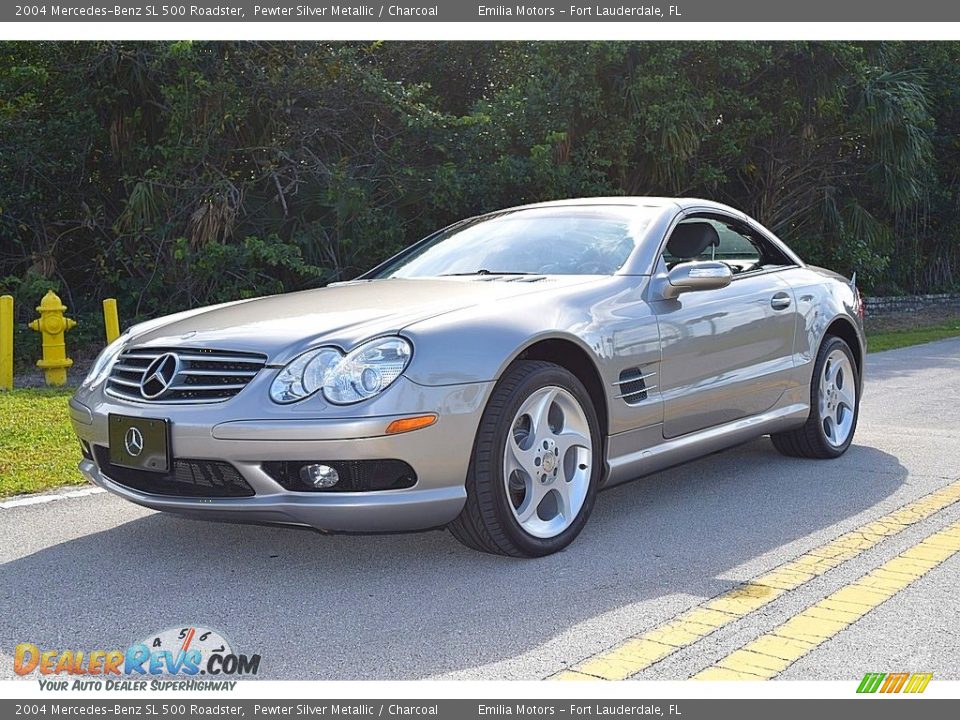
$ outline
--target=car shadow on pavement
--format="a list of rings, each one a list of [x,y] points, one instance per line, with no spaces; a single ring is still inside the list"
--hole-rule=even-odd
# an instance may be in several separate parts
[[[585,531],[567,550],[551,557],[527,561],[484,555],[463,548],[446,532],[381,536],[330,536],[296,529],[207,523],[154,512],[109,529],[58,544],[0,566],[0,598],[3,604],[0,631],[0,670],[9,675],[14,646],[27,641],[46,649],[121,649],[157,630],[197,623],[223,632],[240,652],[262,654],[261,677],[272,679],[409,679],[470,669],[515,657],[594,617],[634,603],[648,602],[650,626],[663,619],[656,610],[670,596],[710,597],[730,587],[729,571],[759,556],[865,511],[892,494],[905,481],[906,471],[896,458],[871,447],[853,446],[845,456],[835,461],[804,461],[780,457],[766,438],[601,493]],[[23,533],[43,533],[43,527],[23,527]]]

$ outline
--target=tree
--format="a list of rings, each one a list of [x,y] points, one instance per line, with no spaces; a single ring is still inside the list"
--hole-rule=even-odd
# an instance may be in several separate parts
[[[460,217],[525,202],[590,195],[699,195],[726,202],[764,221],[809,261],[858,275],[868,290],[897,292],[957,288],[960,257],[960,145],[960,47],[957,43],[559,42],[489,43],[26,43],[0,43],[0,279],[30,304],[39,287],[56,283],[74,310],[93,310],[102,296],[118,295],[125,316],[152,315],[212,301],[299,288],[352,277],[411,241]]]

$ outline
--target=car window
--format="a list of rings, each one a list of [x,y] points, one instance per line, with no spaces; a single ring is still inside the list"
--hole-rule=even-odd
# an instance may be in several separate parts
[[[723,262],[729,266],[735,275],[747,272],[792,264],[787,257],[767,240],[757,234],[747,225],[732,220],[703,216],[694,216],[684,220],[677,226],[702,223],[712,226],[716,232],[716,242],[708,246],[696,256],[680,257],[671,253],[669,241],[663,253],[664,261],[669,269],[680,263],[698,260],[713,260]]]
[[[647,227],[661,209],[626,206],[588,206],[584,205],[525,209],[484,216],[453,227],[415,248],[378,272],[377,277],[415,278],[453,275],[513,273],[525,274],[602,275],[612,274],[621,268],[647,233]]]

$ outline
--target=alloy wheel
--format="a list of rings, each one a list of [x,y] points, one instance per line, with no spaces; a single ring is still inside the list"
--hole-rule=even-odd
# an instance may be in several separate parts
[[[849,357],[840,349],[834,349],[828,356],[823,366],[820,382],[819,405],[819,413],[825,437],[832,446],[840,447],[846,442],[853,428],[856,405],[856,395],[855,376]]]
[[[521,405],[512,422],[506,444],[503,463],[503,476],[510,507],[516,520],[526,533],[539,538],[555,538],[573,523],[584,504],[591,479],[593,451],[589,422],[581,405],[571,393],[561,387],[547,386],[534,391]]]

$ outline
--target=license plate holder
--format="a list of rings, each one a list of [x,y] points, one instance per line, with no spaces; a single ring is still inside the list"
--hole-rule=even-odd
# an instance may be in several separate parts
[[[111,464],[126,468],[158,473],[168,473],[171,465],[170,450],[170,421],[165,419],[144,418],[115,414],[109,414],[108,419],[109,431],[108,435],[109,447],[109,457]]]

